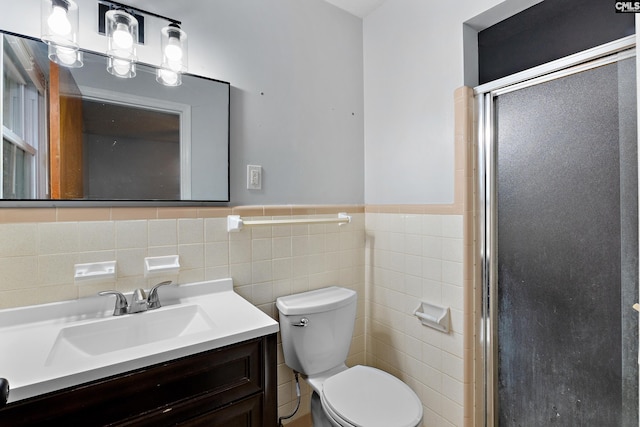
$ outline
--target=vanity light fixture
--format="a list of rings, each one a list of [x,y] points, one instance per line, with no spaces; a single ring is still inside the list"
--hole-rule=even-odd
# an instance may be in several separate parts
[[[156,80],[161,83],[168,86],[178,86],[182,83],[181,74],[187,70],[187,35],[180,27],[178,23],[173,22],[161,30],[161,38],[162,62],[161,67],[157,71]]]
[[[182,82],[181,74],[187,71],[187,34],[180,28],[181,22],[167,17],[108,0],[99,0],[99,32],[109,37],[108,66],[109,72],[120,77],[135,77],[135,63],[137,59],[135,53],[135,44],[144,44],[144,17],[160,18],[170,23],[160,31],[161,52],[162,62],[156,73],[156,80],[166,86],[179,86]],[[116,44],[130,50],[115,49]]]
[[[180,28],[181,22],[176,20],[108,0],[98,0],[98,31],[108,37],[107,60],[107,69],[112,75],[123,78],[135,78],[137,61],[136,44],[144,44],[144,20],[146,16],[162,19],[170,23],[161,30],[160,38],[162,63],[156,74],[156,81],[168,86],[179,86],[182,81],[182,73],[187,72],[187,34]],[[42,40],[49,45],[48,53],[50,60],[66,67],[81,67],[84,61],[77,41],[78,25],[78,7],[74,0],[42,0]]]
[[[107,68],[108,72],[115,76],[123,78],[130,78],[135,77],[136,73],[135,64],[137,61],[136,49],[134,45],[138,43],[138,20],[131,14],[123,10],[115,9],[106,12],[105,17],[106,34],[108,38],[107,63]]]
[[[78,26],[78,5],[72,0],[41,0],[41,39],[48,44],[48,56],[50,60],[62,66],[74,68],[83,66],[82,54],[79,50],[79,45],[77,40]]]

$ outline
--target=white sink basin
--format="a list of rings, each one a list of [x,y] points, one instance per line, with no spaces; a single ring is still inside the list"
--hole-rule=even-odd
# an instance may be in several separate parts
[[[45,365],[68,364],[89,356],[97,356],[112,352],[176,338],[207,331],[213,329],[214,324],[198,305],[177,305],[160,310],[153,310],[135,314],[114,317],[62,328],[55,341]]]
[[[234,292],[231,278],[185,285],[164,287],[158,290],[163,307],[141,313],[113,316],[114,298],[94,297],[43,305],[4,310],[0,310],[0,376],[8,379],[11,388],[9,402],[178,358],[277,332],[278,323]]]

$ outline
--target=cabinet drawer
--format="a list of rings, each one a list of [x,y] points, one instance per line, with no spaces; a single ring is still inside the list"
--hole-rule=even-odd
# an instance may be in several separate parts
[[[173,418],[170,414],[174,406],[178,409],[181,402],[191,401],[190,408],[201,406],[197,411],[209,411],[263,390],[264,383],[262,363],[263,339],[257,339],[209,351],[63,390],[10,404],[0,411],[0,424],[15,426],[54,422],[58,425],[80,425],[84,426],[127,425],[126,420],[139,420],[147,415],[152,416],[165,412],[168,418]]]
[[[182,427],[258,427],[263,425],[262,408],[263,400],[261,395],[256,395],[243,400],[233,405],[227,406],[219,409],[199,416],[184,422],[176,425]]]

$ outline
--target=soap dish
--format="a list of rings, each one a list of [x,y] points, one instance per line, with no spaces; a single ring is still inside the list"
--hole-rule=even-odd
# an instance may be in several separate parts
[[[94,280],[98,280],[114,279],[116,276],[116,261],[107,261],[105,262],[101,262],[78,264],[74,264],[74,277],[75,281]]]
[[[168,255],[170,256],[147,257],[144,260],[144,276],[147,277],[160,274],[176,274],[180,271],[179,256],[177,255]]]
[[[425,302],[422,302],[420,306],[414,311],[414,315],[418,317],[422,324],[445,333],[448,333],[450,329],[450,311],[449,307],[444,307]]]

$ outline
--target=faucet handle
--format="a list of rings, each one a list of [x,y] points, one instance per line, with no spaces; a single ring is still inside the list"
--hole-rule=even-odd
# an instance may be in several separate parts
[[[103,296],[116,295],[116,301],[114,310],[113,315],[116,316],[127,314],[128,310],[128,303],[126,297],[120,292],[112,290],[102,291],[97,294]]]
[[[164,286],[172,284],[172,281],[164,281],[153,286],[149,292],[147,299],[147,303],[148,309],[153,309],[160,308],[161,304],[158,295],[158,287]]]

